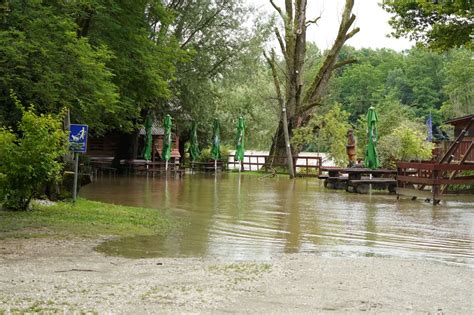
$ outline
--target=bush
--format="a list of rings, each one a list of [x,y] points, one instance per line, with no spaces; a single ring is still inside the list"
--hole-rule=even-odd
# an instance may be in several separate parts
[[[432,155],[433,143],[425,141],[426,135],[412,126],[405,124],[403,124],[393,130],[393,132],[380,139],[377,148],[381,165],[384,167],[392,168],[396,166],[396,161],[423,160],[430,159]]]
[[[340,105],[336,103],[331,108],[324,116],[314,116],[310,121],[308,126],[296,129],[291,140],[292,145],[299,147],[300,149],[312,143],[314,147],[321,147],[325,149],[330,157],[337,166],[346,166],[348,163],[348,157],[346,152],[347,136],[347,131],[352,128],[348,121],[350,114],[343,110]],[[319,127],[319,133],[316,138],[313,131]]]
[[[201,150],[201,153],[198,160],[201,162],[209,162],[214,160],[211,157],[211,147],[208,147]],[[228,146],[221,145],[220,147],[221,155],[221,159],[219,160],[226,162],[228,159],[230,153],[229,152],[230,150]]]
[[[37,115],[34,111],[34,107],[26,110],[19,104],[18,100],[14,98],[18,108],[22,111],[22,118],[18,125],[18,133],[4,127],[0,128],[0,203],[5,208],[15,210],[26,210],[30,203],[31,199],[38,195],[43,187],[50,181],[58,179],[63,166],[58,160],[66,151],[67,135],[62,129],[61,116],[45,115]]]

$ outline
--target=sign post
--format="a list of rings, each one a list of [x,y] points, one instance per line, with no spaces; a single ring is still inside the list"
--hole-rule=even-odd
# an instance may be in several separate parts
[[[88,126],[79,124],[71,124],[69,131],[69,145],[70,149],[74,154],[74,163],[75,161],[74,170],[73,195],[73,202],[75,202],[77,198],[78,169],[79,169],[79,153],[85,153],[87,149],[87,144]]]

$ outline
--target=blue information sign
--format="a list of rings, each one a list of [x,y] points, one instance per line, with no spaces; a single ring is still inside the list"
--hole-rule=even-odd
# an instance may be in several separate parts
[[[85,153],[87,149],[87,141],[88,127],[87,125],[75,124],[71,124],[70,127],[69,139],[70,149],[71,151],[81,153]]]

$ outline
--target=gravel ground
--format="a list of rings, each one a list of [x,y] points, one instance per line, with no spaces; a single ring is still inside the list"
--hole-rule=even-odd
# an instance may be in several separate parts
[[[141,259],[135,260],[116,257],[107,257],[92,250],[99,241],[83,240],[53,240],[45,239],[0,240],[0,313],[97,313],[101,314],[182,313],[352,313],[474,314],[474,270],[466,266],[452,266],[434,262],[385,258],[329,258],[307,254],[295,254],[278,256],[267,262],[232,262],[191,258]]]

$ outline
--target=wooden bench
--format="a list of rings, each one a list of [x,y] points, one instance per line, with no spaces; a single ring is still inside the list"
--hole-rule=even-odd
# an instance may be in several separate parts
[[[346,191],[351,192],[364,193],[368,193],[371,185],[374,189],[378,189],[383,190],[388,189],[390,193],[396,193],[397,180],[392,178],[363,178],[365,179],[351,180],[347,181]]]

